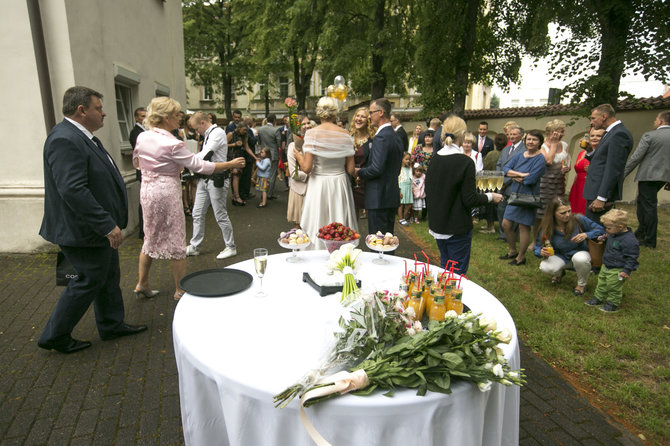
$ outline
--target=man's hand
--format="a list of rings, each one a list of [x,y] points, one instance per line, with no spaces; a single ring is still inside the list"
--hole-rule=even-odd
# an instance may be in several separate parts
[[[503,201],[504,196],[498,193],[493,193],[491,194],[492,198],[492,202],[497,204]]]
[[[122,244],[123,240],[123,236],[121,231],[119,227],[115,226],[113,230],[106,236],[108,239],[110,243],[110,247],[114,249],[118,249],[118,247]]]
[[[605,206],[605,202],[598,199],[596,199],[590,204],[589,209],[594,212],[600,212],[604,210]]]
[[[244,168],[245,164],[245,160],[243,157],[239,157],[230,161],[230,167],[231,169],[236,168],[240,168],[238,169]]]

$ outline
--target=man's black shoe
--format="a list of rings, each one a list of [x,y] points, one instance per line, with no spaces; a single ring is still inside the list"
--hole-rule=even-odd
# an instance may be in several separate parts
[[[275,200],[279,197],[277,196],[269,196],[268,199],[271,200]]]
[[[61,353],[67,354],[76,352],[87,348],[91,346],[91,342],[86,341],[82,341],[71,338],[67,341],[57,343],[52,341],[44,343],[38,342],[38,347],[48,350],[55,350]]]
[[[102,340],[106,341],[115,339],[119,337],[134,335],[147,330],[147,325],[133,325],[122,323],[116,330],[110,333],[100,336]]]

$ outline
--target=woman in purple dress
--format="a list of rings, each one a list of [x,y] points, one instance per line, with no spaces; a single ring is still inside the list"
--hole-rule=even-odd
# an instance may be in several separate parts
[[[159,293],[149,287],[149,272],[153,259],[170,259],[176,288],[174,298],[178,299],[185,293],[178,284],[186,273],[185,217],[182,205],[180,173],[184,167],[194,172],[209,175],[233,168],[243,168],[244,158],[238,158],[228,162],[218,163],[204,161],[188,150],[184,142],[176,138],[171,132],[179,128],[179,114],[181,106],[178,102],[167,97],[159,97],[153,99],[147,109],[147,116],[143,125],[149,130],[139,134],[133,154],[133,165],[142,171],[142,182],[140,192],[140,200],[144,217],[144,241],[139,258],[139,281],[134,291],[137,296],[152,297]]]

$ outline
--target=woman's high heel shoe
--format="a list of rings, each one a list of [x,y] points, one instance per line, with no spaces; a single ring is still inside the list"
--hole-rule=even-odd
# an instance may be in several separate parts
[[[134,289],[134,293],[138,299],[142,296],[146,298],[150,298],[154,297],[159,294],[159,290],[148,290],[138,284]]]

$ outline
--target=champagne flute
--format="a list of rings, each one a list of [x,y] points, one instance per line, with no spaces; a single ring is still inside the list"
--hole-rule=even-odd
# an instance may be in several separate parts
[[[266,270],[268,257],[268,253],[267,249],[263,248],[256,248],[253,252],[254,259],[254,263],[256,274],[260,281],[260,290],[256,293],[256,297],[266,297],[267,295],[263,290],[262,281]]]

